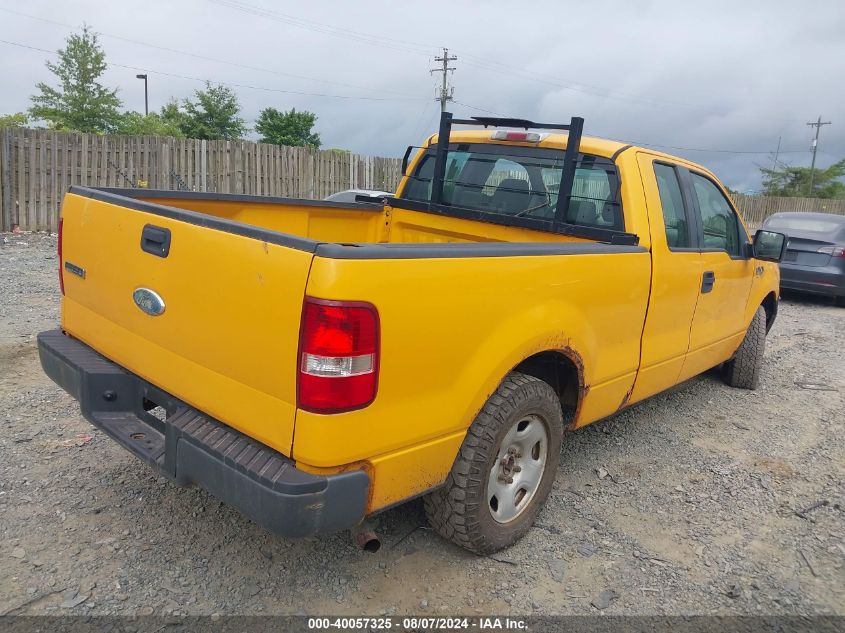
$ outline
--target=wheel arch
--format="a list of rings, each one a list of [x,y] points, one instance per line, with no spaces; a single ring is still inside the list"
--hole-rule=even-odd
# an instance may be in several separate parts
[[[544,350],[525,358],[511,370],[532,376],[544,381],[552,387],[560,400],[565,423],[571,425],[576,420],[586,393],[583,362],[579,354],[571,349]]]
[[[778,300],[775,292],[771,290],[764,298],[761,304],[766,313],[766,332],[769,332],[776,318],[778,309]]]

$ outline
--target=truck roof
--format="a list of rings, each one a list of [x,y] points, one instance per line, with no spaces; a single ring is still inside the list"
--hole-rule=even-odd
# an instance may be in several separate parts
[[[704,172],[715,177],[711,171],[703,166],[681,157],[654,149],[614,140],[588,136],[582,136],[579,147],[582,152],[612,159],[621,151],[629,148],[685,165]],[[506,142],[491,139],[492,129],[480,130],[453,130],[450,135],[450,140],[454,142],[498,144],[505,145],[565,149],[568,137],[568,133],[555,133],[545,134],[543,139],[537,143]],[[434,134],[429,137],[427,145],[435,147],[438,139],[438,134]]]
[[[491,139],[493,129],[485,129],[481,130],[453,130],[450,135],[450,141],[455,142],[500,144],[565,149],[568,135],[564,133],[557,133],[547,134],[539,143],[522,143],[495,141]],[[617,152],[631,145],[623,142],[588,136],[581,136],[580,151],[610,158]],[[434,134],[428,140],[428,144],[433,145],[437,143],[438,135]]]

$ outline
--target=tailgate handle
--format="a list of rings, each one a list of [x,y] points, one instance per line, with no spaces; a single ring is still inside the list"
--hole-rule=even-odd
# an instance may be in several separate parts
[[[168,257],[171,241],[171,233],[169,229],[147,224],[143,229],[141,239],[141,249],[145,252],[164,258]]]

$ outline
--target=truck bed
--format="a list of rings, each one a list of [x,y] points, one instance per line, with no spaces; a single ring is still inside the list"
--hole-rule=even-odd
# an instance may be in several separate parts
[[[136,205],[138,209],[171,216],[180,219],[197,219],[194,214],[206,215],[206,221],[218,220],[226,222],[219,227],[231,231],[236,228],[233,223],[256,229],[249,236],[260,237],[262,232],[270,231],[292,237],[319,243],[356,244],[414,244],[506,242],[590,242],[582,238],[511,226],[505,227],[464,218],[436,215],[422,211],[412,202],[392,199],[389,205],[366,203],[340,203],[318,200],[226,194],[135,189],[93,189],[74,187],[72,193],[126,206]],[[178,214],[180,210],[191,215]]]

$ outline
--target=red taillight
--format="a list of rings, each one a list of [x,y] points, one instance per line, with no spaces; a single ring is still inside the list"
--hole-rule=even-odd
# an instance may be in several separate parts
[[[522,142],[539,142],[543,137],[541,134],[532,132],[525,132],[502,130],[498,130],[492,133],[491,138],[494,140],[500,140]]]
[[[60,218],[58,225],[58,242],[57,246],[58,262],[58,268],[60,287],[60,289],[63,296],[65,292],[64,290],[63,269],[62,251],[63,229],[63,219]]]
[[[832,257],[845,257],[845,247],[839,246],[828,246],[819,248],[817,252],[822,253],[828,254]]]
[[[378,311],[372,304],[362,302],[330,301],[306,297],[303,308],[298,359],[298,408],[317,413],[336,413],[365,407],[374,400],[377,389],[380,348]]]

